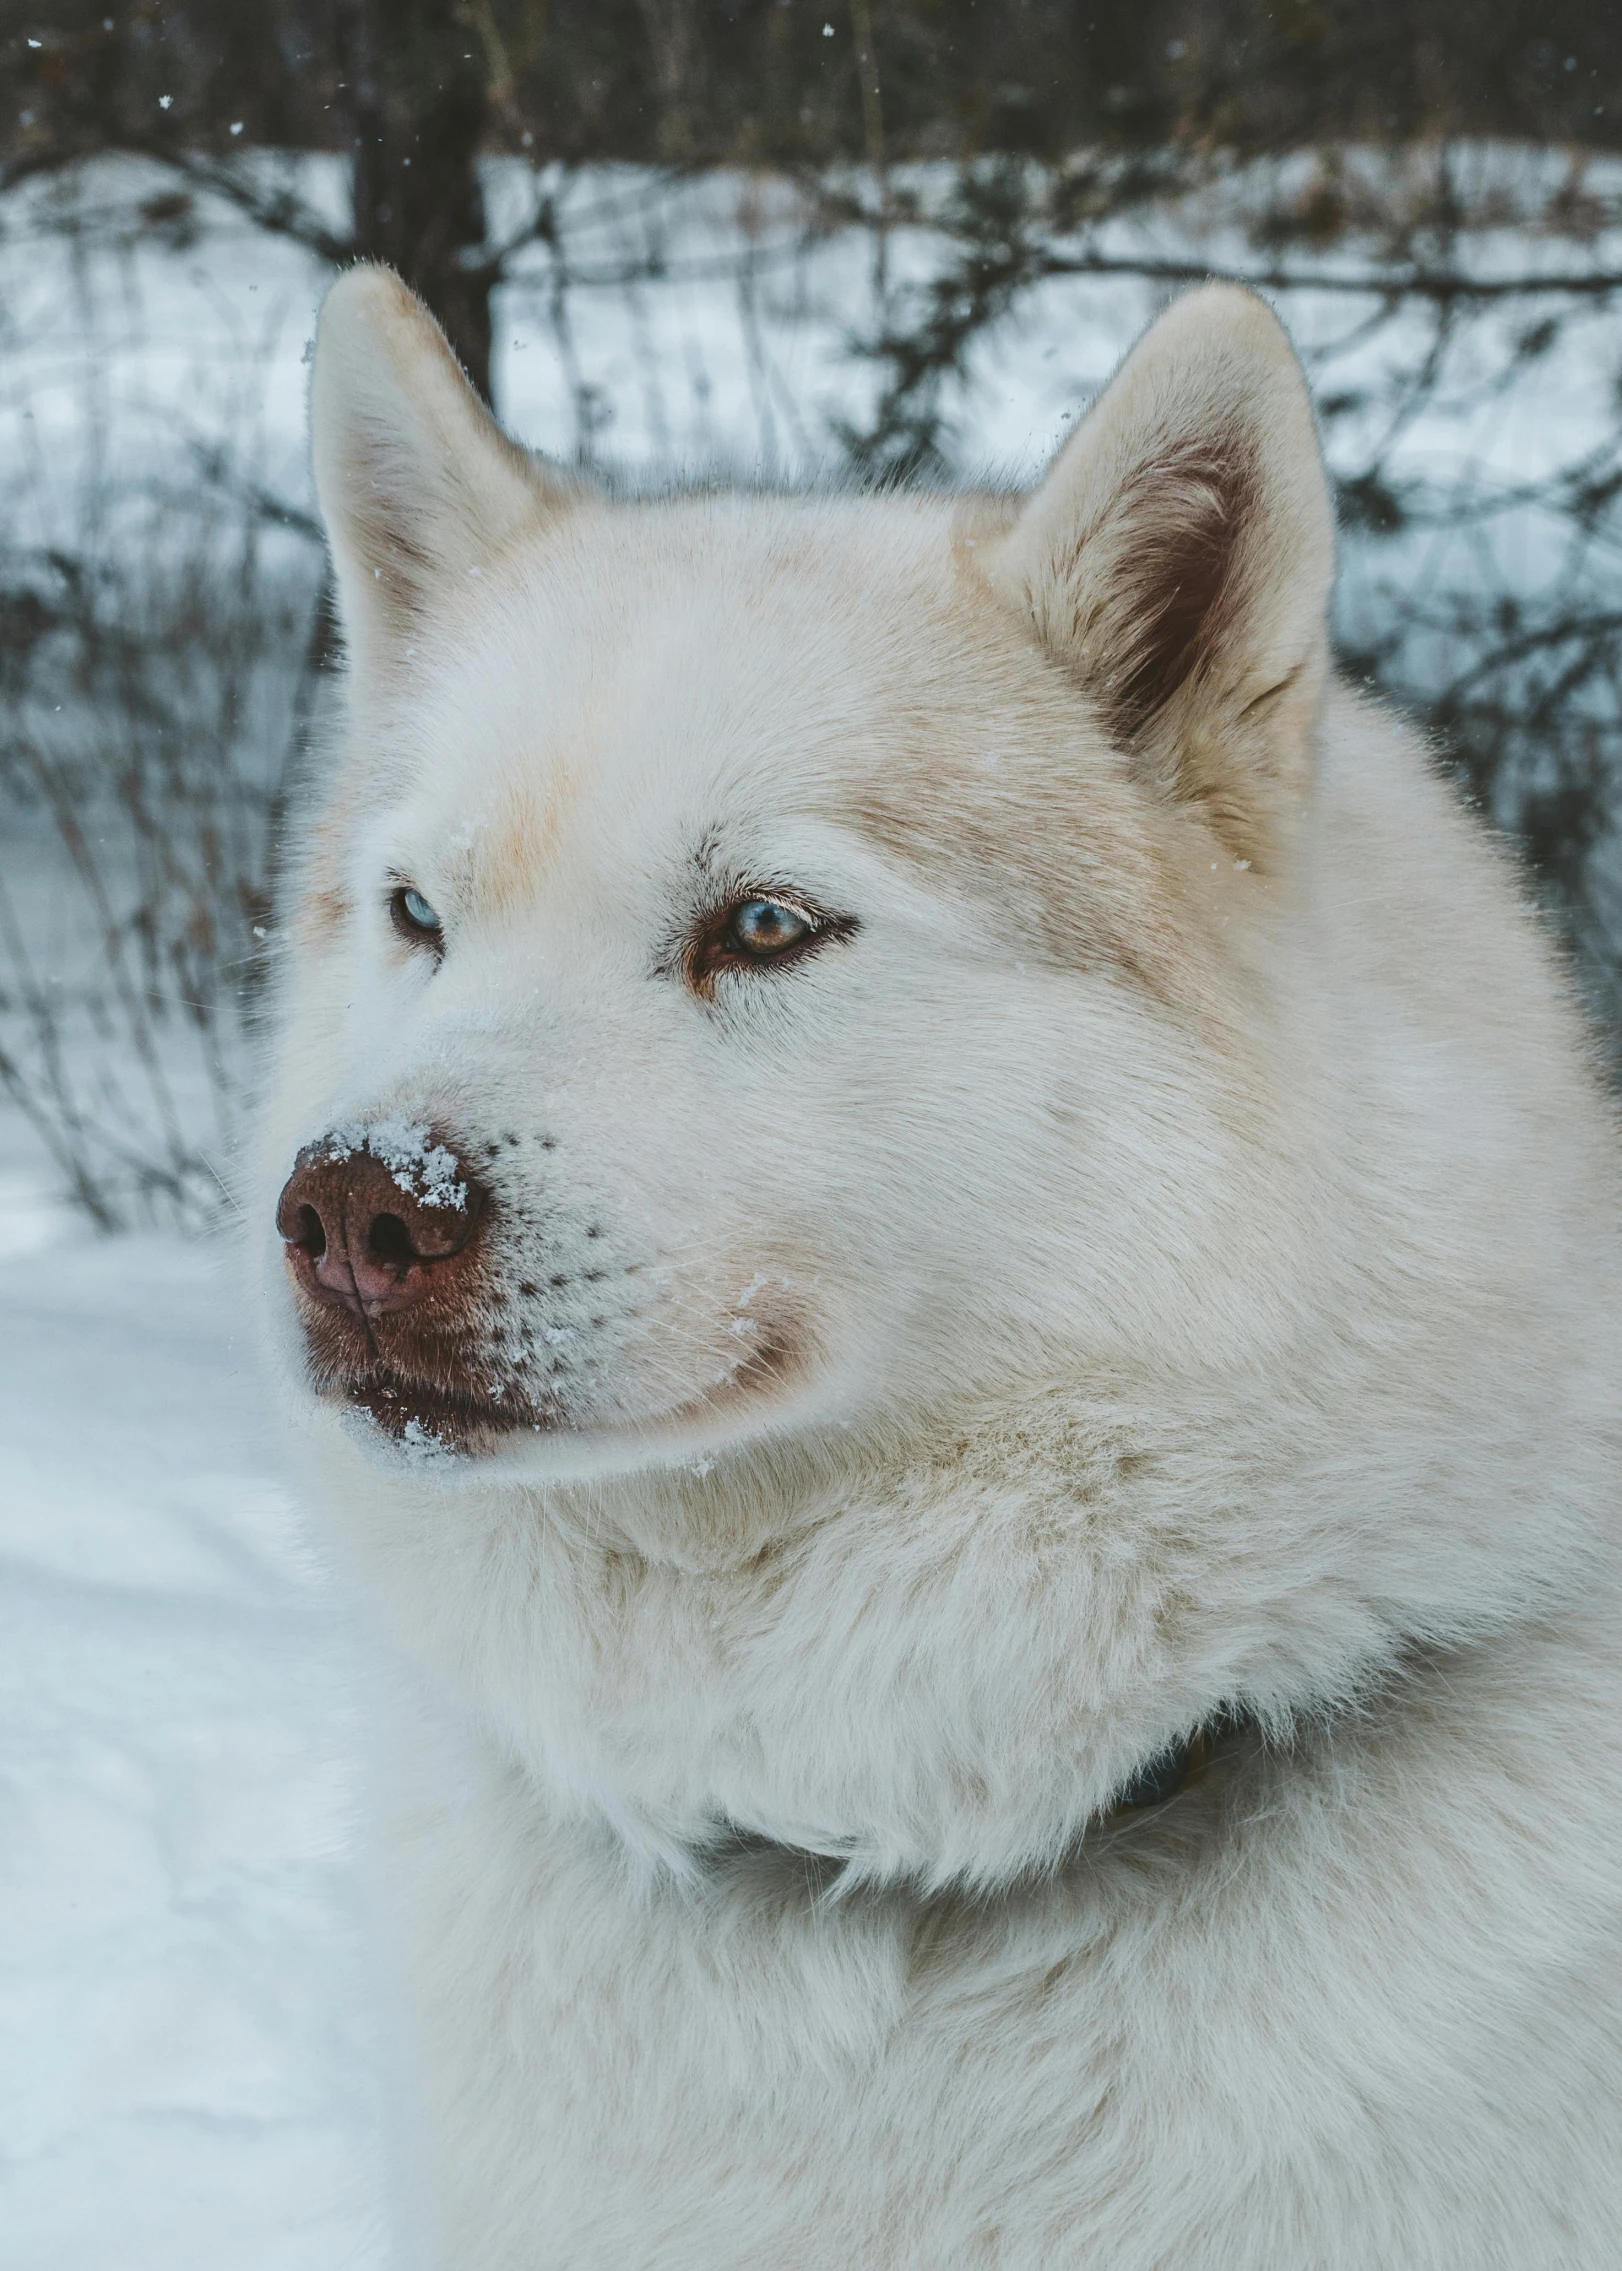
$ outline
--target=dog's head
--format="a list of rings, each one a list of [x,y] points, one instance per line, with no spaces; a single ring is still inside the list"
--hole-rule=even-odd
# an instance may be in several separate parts
[[[1150,330],[1027,500],[703,497],[619,506],[534,463],[501,437],[418,304],[387,274],[359,269],[327,301],[315,371],[315,453],[348,650],[347,721],[300,862],[263,1147],[262,1223],[282,1346],[331,1482],[327,1501],[404,1643],[564,1794],[672,1854],[727,1821],[921,1874],[997,1876],[1052,1856],[1147,1757],[1227,1703],[1275,1721],[1349,1691],[1400,1649],[1516,1612],[1558,1560],[1547,1413],[1613,1393],[1582,1302],[1607,1151],[1559,995],[1501,887],[1398,732],[1325,688],[1331,520],[1305,385],[1279,326],[1255,299],[1225,287],[1191,294]],[[1527,1362],[1526,1303],[1543,1304],[1545,1361]]]
[[[351,662],[344,750],[307,841],[269,1142],[290,1339],[315,1398],[442,1469],[551,1476],[704,1463],[812,1431],[872,1433],[1087,1367],[1170,1361],[1269,1330],[1280,1256],[1260,1279],[1248,1250],[1274,1165],[1246,1064],[1261,1038],[1246,963],[1280,890],[1324,677],[1330,522],[1305,388],[1281,331],[1257,300],[1218,288],[1183,301],[1148,335],[1028,503],[708,497],[617,507],[536,464],[499,435],[421,308],[390,275],[361,268],[334,289],[323,317],[314,391],[315,455]]]

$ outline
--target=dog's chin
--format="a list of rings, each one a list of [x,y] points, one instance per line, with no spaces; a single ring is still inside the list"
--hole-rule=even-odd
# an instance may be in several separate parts
[[[790,1432],[806,1418],[808,1403],[820,1402],[811,1382],[779,1383],[773,1393],[751,1384],[644,1417],[580,1417],[536,1408],[520,1397],[497,1400],[477,1393],[374,1374],[361,1379],[323,1385],[317,1389],[317,1404],[339,1419],[362,1451],[391,1468],[403,1464],[449,1484],[471,1479],[564,1483],[663,1468],[706,1474],[713,1463],[766,1436]]]
[[[376,1374],[325,1389],[320,1400],[360,1423],[363,1432],[376,1438],[379,1444],[412,1454],[485,1460],[515,1436],[549,1433],[562,1425],[557,1416],[541,1412],[522,1399],[502,1400],[468,1390],[435,1387],[403,1378]]]

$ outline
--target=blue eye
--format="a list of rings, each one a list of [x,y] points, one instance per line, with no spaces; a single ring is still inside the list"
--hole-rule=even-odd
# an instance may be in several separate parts
[[[858,918],[821,909],[795,895],[779,897],[759,891],[716,908],[700,922],[682,957],[683,974],[698,994],[709,999],[715,979],[721,972],[795,967],[826,945],[851,938],[859,928]]]
[[[397,933],[410,943],[429,945],[440,951],[443,947],[443,928],[436,910],[414,886],[401,885],[392,892],[389,904],[391,917]]]
[[[784,954],[808,940],[814,927],[809,918],[794,907],[769,899],[757,898],[743,902],[732,911],[727,930],[727,942],[738,954],[764,961]]]

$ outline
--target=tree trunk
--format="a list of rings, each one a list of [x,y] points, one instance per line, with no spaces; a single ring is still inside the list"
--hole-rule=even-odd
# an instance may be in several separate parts
[[[484,62],[474,33],[460,21],[457,0],[345,0],[343,29],[353,138],[353,232],[356,255],[390,264],[427,301],[480,394],[489,400],[491,351],[490,280],[473,265],[485,239],[486,219],[477,162],[486,124],[487,96]]]

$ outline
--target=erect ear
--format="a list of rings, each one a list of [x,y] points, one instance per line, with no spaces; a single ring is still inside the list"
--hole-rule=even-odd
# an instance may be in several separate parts
[[[311,400],[312,442],[317,493],[330,541],[346,634],[356,663],[411,642],[412,632],[434,605],[475,575],[511,539],[561,513],[583,492],[507,439],[477,396],[428,310],[390,270],[361,264],[346,272],[328,293],[319,322]]]
[[[1327,605],[1333,570],[1333,518],[1305,379],[1281,325],[1259,299],[1235,286],[1211,285],[1177,301],[1139,342],[984,564],[1048,651],[1100,705],[1108,725],[1163,795],[1199,803],[1225,842],[1261,862],[1301,800],[1311,773],[1312,730],[1328,665]]]

